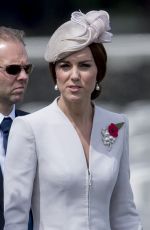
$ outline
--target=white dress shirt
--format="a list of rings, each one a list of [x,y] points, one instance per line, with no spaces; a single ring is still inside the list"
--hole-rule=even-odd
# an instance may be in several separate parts
[[[4,168],[4,163],[5,157],[5,153],[3,145],[3,134],[0,128],[0,166],[3,174]],[[1,112],[0,115],[0,125],[1,123],[2,122],[4,118],[9,117],[13,120],[15,117],[15,105],[14,105],[12,111],[11,112],[8,116],[4,116]]]

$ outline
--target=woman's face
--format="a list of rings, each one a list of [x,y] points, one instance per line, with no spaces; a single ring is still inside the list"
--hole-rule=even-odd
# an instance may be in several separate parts
[[[61,95],[61,99],[69,101],[90,100],[91,98],[91,94],[95,88],[97,72],[97,67],[94,60],[93,56],[89,47],[87,47],[82,50],[77,52],[76,52],[69,56],[56,63],[55,69],[56,73],[56,79],[58,87],[59,90]]]

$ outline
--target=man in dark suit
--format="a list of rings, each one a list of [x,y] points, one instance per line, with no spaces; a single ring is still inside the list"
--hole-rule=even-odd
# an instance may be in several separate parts
[[[32,70],[32,64],[29,63],[28,55],[25,48],[25,44],[23,39],[24,35],[24,31],[22,31],[11,28],[1,26],[0,29],[0,230],[3,230],[4,226],[3,199],[4,196],[3,191],[3,183],[4,163],[6,155],[7,143],[8,136],[10,127],[13,120],[16,116],[26,115],[27,113],[23,111],[17,110],[15,106],[17,102],[19,102],[23,99],[25,91],[27,87],[29,76]],[[30,212],[29,219],[29,230],[33,230],[32,216]]]

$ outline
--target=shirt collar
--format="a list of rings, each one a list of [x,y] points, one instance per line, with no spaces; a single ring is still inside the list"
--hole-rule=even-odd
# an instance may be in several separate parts
[[[4,118],[5,117],[10,117],[13,121],[15,117],[15,105],[13,105],[13,109],[12,110],[8,116],[5,116],[1,113],[0,114],[0,124]]]

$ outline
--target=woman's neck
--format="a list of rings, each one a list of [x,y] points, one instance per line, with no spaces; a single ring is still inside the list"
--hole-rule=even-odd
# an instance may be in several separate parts
[[[94,112],[93,106],[91,101],[87,101],[82,103],[75,102],[69,103],[65,101],[60,98],[58,101],[58,105],[60,108],[69,119],[70,121],[76,125],[82,125],[90,121],[92,121]]]

